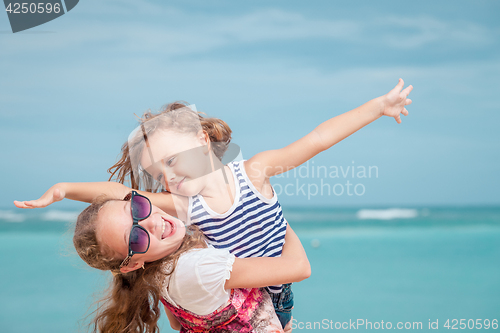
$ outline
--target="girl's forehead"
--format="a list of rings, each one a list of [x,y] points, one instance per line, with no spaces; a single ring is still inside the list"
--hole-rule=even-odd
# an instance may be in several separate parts
[[[127,228],[132,226],[132,219],[130,211],[129,202],[118,200],[111,200],[106,203],[99,212],[97,230],[97,236],[99,241],[105,241],[108,247],[120,254],[126,252],[126,242],[125,237],[127,233]]]
[[[116,200],[110,200],[104,204],[102,208],[99,212],[100,225],[117,225],[124,224],[124,219],[131,218],[130,205],[130,201]]]
[[[147,142],[145,142],[141,157],[141,164],[144,169],[148,169],[164,159],[176,154],[179,154],[190,150],[199,146],[197,142],[197,136],[193,133],[180,133],[173,131],[160,131],[149,136]]]

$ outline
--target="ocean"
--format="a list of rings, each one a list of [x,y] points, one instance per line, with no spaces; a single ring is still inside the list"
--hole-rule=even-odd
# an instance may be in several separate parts
[[[500,207],[434,207],[365,209],[361,208],[312,208],[284,208],[285,216],[302,241],[311,263],[312,275],[308,280],[293,284],[295,302],[293,327],[295,332],[310,331],[377,331],[383,329],[407,331],[436,331],[443,332],[455,329],[469,331],[499,331],[500,309]],[[0,280],[0,333],[33,332],[85,332],[92,306],[106,287],[109,274],[86,267],[73,250],[71,239],[71,226],[78,212],[60,211],[48,208],[41,210],[27,210],[7,209],[0,210],[0,249],[2,254]],[[172,332],[164,314],[160,323],[162,332]]]

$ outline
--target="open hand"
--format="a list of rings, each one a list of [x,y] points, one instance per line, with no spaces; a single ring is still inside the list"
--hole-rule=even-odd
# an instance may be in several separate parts
[[[404,82],[401,78],[399,81],[395,88],[394,88],[388,93],[384,96],[383,103],[384,103],[383,108],[382,115],[394,117],[397,123],[401,123],[401,119],[400,115],[402,114],[406,116],[409,114],[405,106],[411,104],[412,100],[407,97],[413,88],[412,84],[403,90]]]
[[[19,208],[31,209],[36,208],[42,208],[47,206],[55,202],[60,201],[65,198],[65,191],[57,185],[54,185],[39,198],[39,199],[27,201],[14,201],[14,205]]]

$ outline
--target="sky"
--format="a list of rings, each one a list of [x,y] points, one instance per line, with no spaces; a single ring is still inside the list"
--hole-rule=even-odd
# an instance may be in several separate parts
[[[108,179],[107,169],[114,164],[130,132],[137,126],[136,117],[148,109],[157,110],[164,104],[178,100],[195,104],[198,110],[227,121],[233,131],[233,142],[241,147],[243,158],[247,159],[259,152],[284,147],[310,132],[320,123],[384,94],[394,87],[400,77],[414,86],[408,115],[400,125],[390,118],[381,118],[314,158],[295,174],[289,173],[272,181],[283,205],[414,207],[444,205],[500,205],[499,147],[500,109],[498,105],[500,68],[500,3],[496,1],[237,1],[178,1],[84,0],[68,13],[40,26],[13,35],[6,13],[0,15],[0,125],[1,179],[0,208],[15,209],[11,201],[35,199],[56,182],[104,181]],[[57,204],[59,208],[83,207],[67,200]],[[319,177],[312,171],[329,170]]]

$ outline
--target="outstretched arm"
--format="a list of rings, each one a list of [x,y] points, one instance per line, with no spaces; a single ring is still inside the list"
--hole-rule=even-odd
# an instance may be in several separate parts
[[[27,201],[14,201],[14,204],[19,208],[43,208],[55,202],[63,200],[65,198],[72,200],[91,203],[97,196],[105,195],[111,198],[123,199],[130,190],[129,188],[122,184],[113,182],[90,182],[88,183],[57,183],[47,190],[39,199]]]
[[[107,181],[109,182],[70,183],[59,183],[54,185],[42,195],[39,199],[27,201],[14,201],[15,207],[28,209],[37,208],[43,208],[55,202],[63,200],[65,198],[72,200],[86,202],[90,203],[99,196],[104,195],[110,198],[122,200],[132,189],[120,183]],[[179,216],[175,208],[173,195],[167,192],[153,193],[141,191],[136,191],[152,200],[152,204],[158,207],[170,215]],[[176,199],[177,206],[179,209],[179,204]]]
[[[225,289],[242,288],[256,288],[286,283],[299,282],[309,277],[311,273],[310,265],[305,252],[299,239],[288,224],[285,239],[285,243],[281,257],[266,257],[236,258],[232,267],[231,277],[225,282]]]
[[[248,175],[254,179],[260,177],[267,178],[288,171],[300,165],[313,157],[319,153],[329,148],[357,131],[363,127],[384,115],[394,117],[397,122],[401,123],[400,114],[409,115],[405,107],[413,102],[407,97],[413,88],[411,85],[402,90],[404,83],[402,79],[399,79],[399,83],[390,92],[383,96],[374,99],[352,110],[328,120],[324,122],[304,137],[289,145],[281,149],[267,151],[257,154],[245,163],[245,169],[253,175]]]

